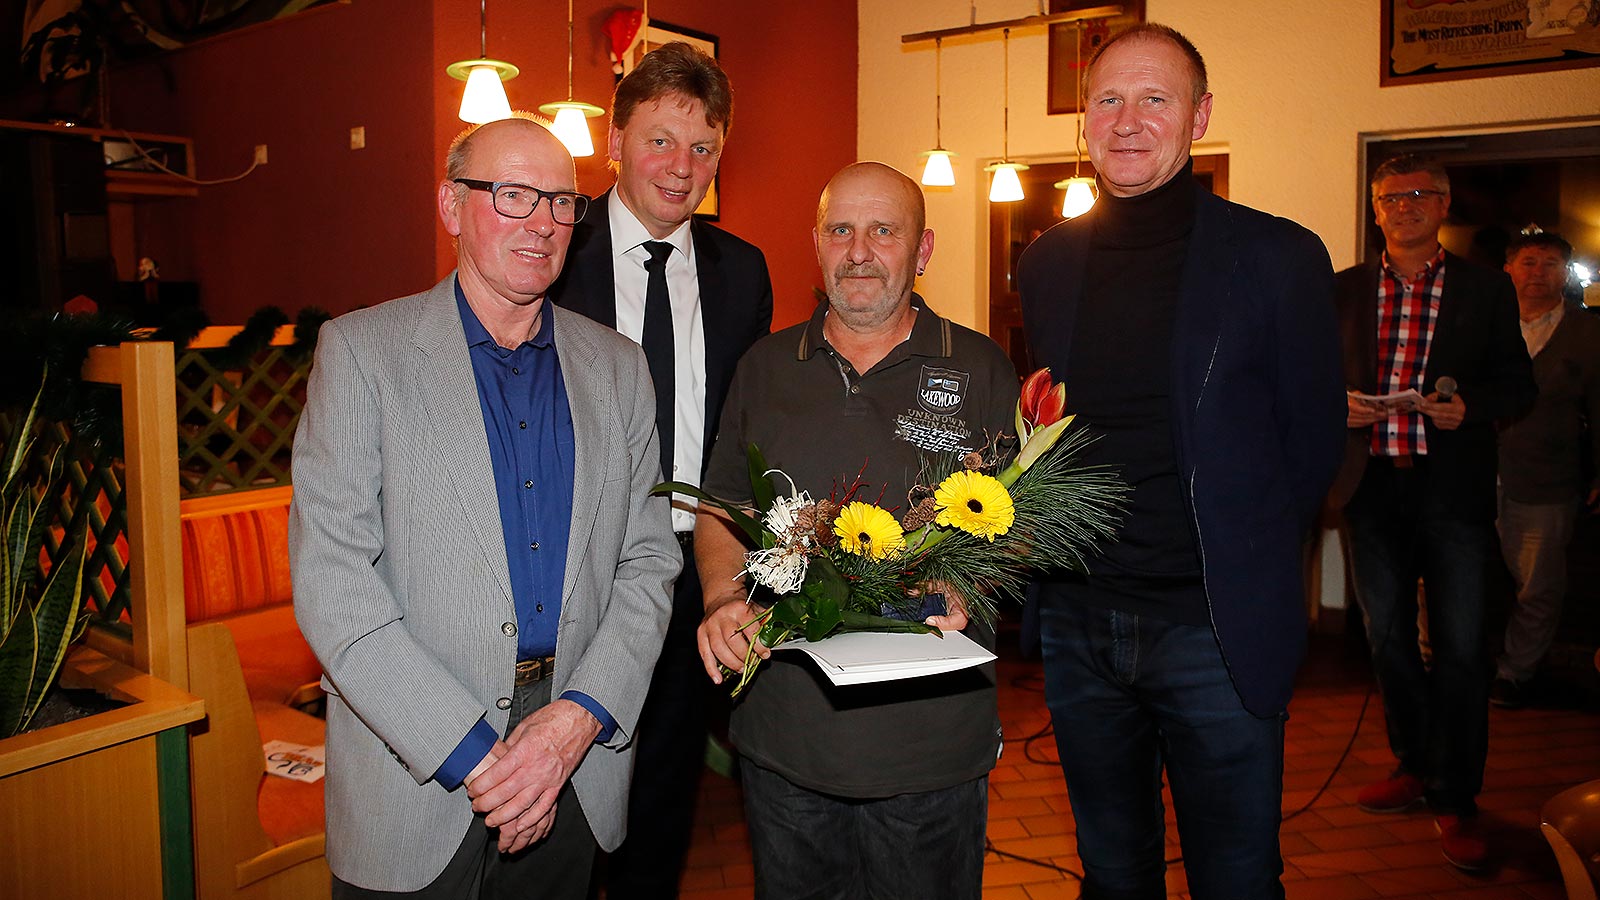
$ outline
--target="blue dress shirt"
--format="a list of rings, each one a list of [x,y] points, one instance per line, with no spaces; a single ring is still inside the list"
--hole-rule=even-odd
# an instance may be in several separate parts
[[[486,431],[517,619],[518,660],[554,655],[559,622],[573,495],[574,431],[548,304],[543,304],[534,336],[513,349],[499,346],[471,310],[458,280],[455,293],[472,364]],[[436,779],[448,789],[459,785],[498,738],[485,720],[480,720],[436,772]],[[615,720],[596,700],[579,691],[564,691],[561,697],[581,704],[601,722],[599,741],[608,740],[616,727]]]

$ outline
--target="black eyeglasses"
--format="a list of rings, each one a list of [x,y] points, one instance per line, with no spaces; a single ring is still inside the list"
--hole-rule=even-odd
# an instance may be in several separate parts
[[[1414,189],[1412,190],[1381,194],[1374,198],[1375,203],[1390,208],[1397,206],[1404,201],[1419,203],[1425,198],[1446,196],[1447,192],[1438,190],[1426,189]]]
[[[553,220],[558,224],[572,226],[583,220],[591,199],[580,193],[568,191],[546,191],[522,184],[510,182],[495,182],[472,179],[458,178],[452,180],[473,190],[479,190],[491,193],[494,208],[499,214],[509,218],[522,219],[529,217],[536,209],[541,199],[548,199]]]

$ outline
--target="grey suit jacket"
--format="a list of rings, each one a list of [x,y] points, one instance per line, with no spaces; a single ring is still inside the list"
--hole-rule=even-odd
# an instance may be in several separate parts
[[[295,494],[288,526],[297,621],[324,668],[328,694],[328,862],[340,879],[386,892],[417,890],[437,876],[461,842],[472,816],[466,790],[447,791],[430,778],[480,716],[505,735],[516,657],[515,614],[484,422],[450,275],[431,290],[338,317],[323,326],[293,451]],[[579,802],[601,848],[612,849],[624,838],[632,737],[670,614],[671,587],[683,560],[670,530],[668,501],[646,493],[659,476],[653,392],[642,350],[625,338],[574,313],[552,307],[554,330],[575,431],[575,485],[553,692],[576,689],[599,701],[620,723],[609,744],[591,747],[573,780]]]

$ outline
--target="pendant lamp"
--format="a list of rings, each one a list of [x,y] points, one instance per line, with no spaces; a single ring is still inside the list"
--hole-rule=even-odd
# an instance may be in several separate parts
[[[957,154],[942,148],[941,136],[942,116],[942,38],[936,38],[936,139],[934,149],[922,153],[926,160],[921,179],[922,185],[946,187],[955,185],[955,181],[951,159]]]
[[[487,58],[486,47],[486,0],[480,0],[480,58],[451,63],[446,70],[449,76],[466,82],[458,115],[461,120],[473,124],[481,124],[511,117],[511,111],[502,82],[520,74],[518,68],[508,62]]]
[[[1009,161],[1009,28],[1004,28],[1003,33],[1004,57],[1004,88],[1003,151],[1002,160],[985,167],[985,171],[993,173],[989,198],[990,202],[1012,202],[1022,200],[1024,195],[1017,172],[1028,169],[1027,165]]]
[[[553,118],[552,132],[567,148],[574,158],[593,156],[595,150],[586,119],[600,116],[605,112],[601,107],[573,99],[574,21],[573,0],[568,1],[568,99],[544,104],[539,107],[540,112]]]
[[[1067,220],[1088,212],[1095,202],[1094,179],[1080,175],[1083,152],[1084,108],[1082,59],[1081,54],[1083,39],[1083,24],[1080,20],[1076,25],[1076,63],[1075,67],[1077,107],[1075,118],[1075,158],[1074,176],[1056,183],[1055,187],[1065,190],[1061,215]]]

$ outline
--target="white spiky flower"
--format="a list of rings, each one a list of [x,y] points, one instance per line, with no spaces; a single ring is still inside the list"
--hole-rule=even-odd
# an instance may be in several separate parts
[[[780,546],[791,543],[799,512],[806,507],[811,505],[812,501],[807,492],[801,491],[789,497],[780,496],[775,498],[764,519],[764,525],[775,537]]]
[[[747,567],[742,574],[748,573],[758,583],[781,595],[798,591],[803,584],[808,566],[808,557],[805,549],[799,541],[771,548],[749,552],[746,556]]]

